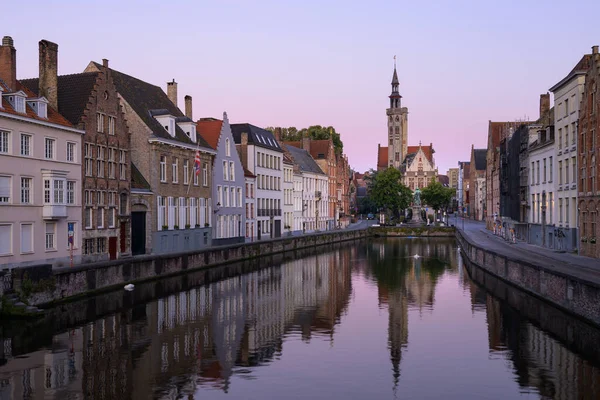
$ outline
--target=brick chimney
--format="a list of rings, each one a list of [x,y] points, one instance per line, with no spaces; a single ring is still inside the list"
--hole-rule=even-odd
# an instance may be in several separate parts
[[[309,139],[308,135],[304,135],[301,140],[302,148],[306,151],[310,153],[310,137]]]
[[[548,114],[550,109],[550,97],[549,93],[545,93],[547,94],[541,94],[540,97],[540,108],[539,110],[540,114],[540,118],[541,118]]]
[[[241,145],[243,146],[247,146],[248,142],[248,134],[246,132],[242,132],[241,137]]]
[[[58,45],[52,42],[45,40],[41,40],[39,43],[39,95],[46,97],[49,102],[49,104],[53,109],[58,110],[58,92],[57,73],[58,51]]]
[[[167,85],[167,93],[168,97],[175,106],[177,106],[177,84],[173,78],[172,82],[168,82]]]
[[[15,49],[12,37],[8,36],[4,36],[2,40],[2,44],[0,47],[0,79],[2,79],[10,89],[12,91],[16,91],[16,49]]]
[[[278,127],[274,129],[274,134],[276,141],[280,142],[281,140],[281,129],[282,128]]]
[[[192,114],[193,116],[192,107],[192,98],[190,95],[186,95],[184,98],[185,104],[185,114],[187,118],[193,119]]]
[[[597,45],[593,46],[592,47],[592,54],[598,54],[599,52],[599,46]]]

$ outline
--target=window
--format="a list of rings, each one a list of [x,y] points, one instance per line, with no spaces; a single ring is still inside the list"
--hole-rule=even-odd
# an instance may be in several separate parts
[[[536,161],[537,173],[537,184],[540,184],[540,161],[538,160]]]
[[[568,184],[569,182],[569,159],[566,159],[565,162],[565,182],[563,183]]]
[[[208,165],[205,161],[205,163],[203,163],[203,186],[207,187],[208,185]]]
[[[565,109],[565,117],[567,117],[569,113],[569,99],[565,99],[564,105],[565,103],[564,111]]]
[[[569,125],[565,126],[565,147],[568,147],[569,143],[569,135],[568,126]]]
[[[166,182],[166,156],[160,156],[160,181],[162,182]]]
[[[108,131],[109,135],[115,135],[115,117],[111,116],[108,116]]]
[[[103,146],[98,146],[97,149],[97,176],[100,177],[104,177],[104,171],[105,163],[104,159],[105,153],[105,147]]]
[[[56,243],[55,239],[56,231],[56,223],[46,223],[45,226],[45,249],[48,250],[55,250],[56,248]]]
[[[68,181],[66,182],[67,192],[67,199],[66,203],[70,205],[76,204],[75,203],[75,181]]]
[[[20,154],[23,156],[31,156],[31,140],[32,136],[27,134],[21,134],[21,143]]]
[[[229,168],[230,172],[229,173],[230,179],[231,181],[235,181],[235,173],[234,162],[232,161],[230,162],[229,163]]]
[[[50,179],[44,179],[44,204],[51,204],[51,198],[52,200],[51,193],[51,183]]]
[[[71,142],[67,142],[67,147],[66,160],[69,162],[73,162],[77,161],[75,160],[76,154],[75,156],[76,147],[76,143]]]
[[[559,198],[559,208],[558,215],[559,223],[562,223],[563,219],[563,199],[561,198]]]
[[[92,229],[93,211],[94,210],[90,207],[86,207],[84,213],[84,218],[85,228],[88,229]]]
[[[228,181],[229,174],[228,173],[228,165],[227,161],[223,161],[223,179],[224,181]]]
[[[576,173],[577,169],[576,168],[576,157],[572,157],[572,182],[575,183],[577,182],[577,178]]]
[[[230,151],[230,141],[228,137],[226,140],[226,145],[225,152],[227,157],[230,157],[231,156]]]
[[[65,181],[56,179],[55,181],[54,179],[54,204],[64,204],[64,182]]]
[[[121,215],[127,215],[128,213],[128,197],[126,193],[121,193],[119,198],[120,198],[119,210]]]
[[[173,160],[172,167],[172,182],[174,183],[178,183],[178,158],[175,157]]]
[[[9,138],[10,132],[6,131],[0,131],[0,153],[9,153]]]
[[[562,161],[559,161],[558,169],[558,173],[559,185],[563,184],[562,183]]]
[[[547,177],[547,171],[546,158],[544,158],[543,161],[543,183],[546,183]]]
[[[189,184],[189,160],[185,159],[183,162],[184,184],[187,185]]]
[[[116,169],[116,149],[112,148],[108,148],[108,177],[112,179],[116,178],[115,177]]]
[[[236,188],[232,187],[230,189],[230,206],[232,207],[236,207],[236,200],[235,193],[235,189]]]
[[[84,239],[83,242],[83,253],[87,255],[88,254],[94,254],[95,250],[95,247],[96,239]]]
[[[569,200],[567,197],[565,200],[565,221],[568,225],[569,221]]]
[[[102,237],[103,238],[97,238],[97,251],[99,254],[107,252],[106,251],[106,238]]]
[[[21,224],[21,234],[20,253],[29,253],[33,252],[33,224],[29,223]]]
[[[50,138],[45,138],[45,158],[48,159],[54,159],[55,140]]]
[[[104,115],[101,113],[97,113],[97,132],[104,132]]]
[[[198,186],[199,182],[199,176],[198,172],[200,172],[195,169],[197,168],[194,168],[193,179],[193,184],[196,186]]]
[[[92,176],[93,164],[93,156],[94,146],[90,144],[86,143],[84,146],[84,159],[85,157],[84,166],[84,172],[85,176]]]
[[[549,157],[549,182],[552,182],[553,180],[553,156]]]
[[[243,203],[242,198],[242,188],[237,187],[237,197],[238,207],[242,207]]]
[[[161,230],[167,225],[166,201],[165,197],[157,196],[158,212],[158,229]]]
[[[116,209],[114,208],[110,208],[107,213],[108,223],[108,227],[110,228],[114,228],[115,226],[115,215]]]
[[[31,196],[32,178],[25,177],[21,177],[21,203],[24,204],[30,204],[31,202]]]
[[[227,186],[223,187],[223,203],[221,203],[222,206],[229,207],[229,191]]]
[[[122,180],[127,180],[126,171],[126,154],[125,150],[119,150],[119,178]]]
[[[7,255],[12,254],[12,224],[0,224],[0,255]]]
[[[97,228],[100,229],[104,228],[104,216],[105,210],[103,207],[99,206],[97,210]]]

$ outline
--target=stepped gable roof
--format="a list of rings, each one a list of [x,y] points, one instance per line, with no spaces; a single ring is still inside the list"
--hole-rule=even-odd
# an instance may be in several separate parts
[[[218,119],[210,118],[201,118],[197,123],[197,133],[201,135],[212,148],[216,150],[218,143],[222,127],[223,121]]]
[[[487,164],[487,149],[474,149],[473,152],[474,152],[475,168],[477,170],[486,170]]]
[[[155,136],[160,138],[177,141],[185,144],[207,148],[211,148],[209,144],[202,137],[197,135],[198,143],[194,143],[179,126],[175,123],[175,137],[172,137],[154,117],[154,115],[163,115],[170,114],[177,118],[187,118],[180,109],[171,102],[166,93],[159,87],[143,81],[139,79],[115,70],[111,68],[111,76],[118,92],[135,112],[152,131]],[[105,67],[93,61],[93,65],[99,70]]]
[[[378,148],[377,167],[380,168],[387,168],[388,162],[388,147],[383,147],[379,146]]]
[[[74,125],[78,125],[86,109],[100,72],[86,72],[82,73],[58,76],[57,84],[58,96],[58,109],[60,113]],[[39,92],[39,78],[23,79],[22,83],[37,95]]]
[[[150,185],[144,177],[143,175],[133,163],[131,163],[131,185],[132,189],[140,189],[151,190],[151,186]]]
[[[0,100],[2,107],[1,112],[22,117],[26,116],[28,118],[42,122],[47,122],[71,128],[74,128],[73,124],[57,111],[52,108],[48,103],[47,108],[47,118],[40,118],[37,114],[30,106],[26,104],[25,114],[17,112],[8,101],[5,96],[1,96]],[[38,98],[37,94],[19,81],[17,81],[16,88],[16,92],[21,91],[26,94],[26,101]],[[0,82],[0,87],[2,87],[3,93],[6,94],[13,92],[1,79]]]
[[[241,144],[241,135],[245,132],[248,136],[248,144],[250,144],[280,152],[284,151],[277,142],[272,132],[248,123],[242,123],[240,124],[232,124],[230,125],[234,139],[236,144]]]
[[[292,146],[286,146],[287,149],[294,162],[299,166],[302,172],[307,172],[320,174],[324,174],[323,172],[314,159],[306,150]]]

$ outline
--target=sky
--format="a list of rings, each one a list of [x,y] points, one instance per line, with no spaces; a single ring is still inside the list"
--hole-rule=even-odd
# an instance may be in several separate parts
[[[487,148],[487,121],[512,121],[539,117],[539,95],[566,76],[584,54],[591,52],[591,46],[600,44],[600,0],[553,1],[514,0],[380,1],[232,1],[49,1],[31,3],[15,2],[1,10],[0,36],[12,36],[17,50],[17,78],[38,77],[38,43],[42,38],[59,44],[59,75],[82,72],[90,61],[110,60],[110,67],[166,89],[166,81],[177,80],[180,109],[185,95],[192,95],[194,117],[222,117],[225,110],[231,122],[248,122],[258,126],[293,126],[300,128],[316,125],[334,126],[341,135],[352,168],[358,171],[376,168],[377,144],[387,144],[387,109],[395,54],[403,106],[408,107],[408,145],[434,144],[436,164],[441,174],[470,157],[470,148]]]

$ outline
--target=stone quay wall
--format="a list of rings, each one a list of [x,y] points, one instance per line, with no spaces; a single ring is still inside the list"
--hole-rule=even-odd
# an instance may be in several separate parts
[[[29,305],[48,306],[54,303],[73,300],[80,297],[117,289],[129,283],[138,283],[229,263],[280,253],[292,252],[297,250],[326,245],[347,241],[364,239],[370,236],[369,229],[326,232],[295,237],[289,237],[240,245],[222,246],[195,251],[153,255],[144,255],[113,261],[109,261],[70,267],[65,267],[52,270],[50,277],[32,281],[25,273],[13,280],[14,290],[26,299]]]
[[[600,327],[600,285],[595,282],[589,281],[553,270],[542,265],[533,264],[520,260],[516,257],[506,256],[480,247],[459,231],[457,231],[456,236],[464,255],[472,264],[509,283],[552,304],[557,307],[592,323]]]

